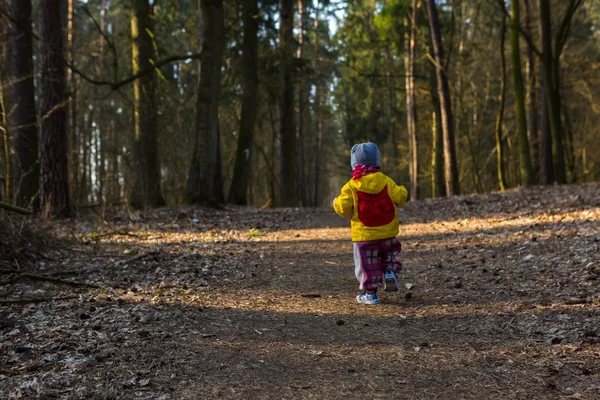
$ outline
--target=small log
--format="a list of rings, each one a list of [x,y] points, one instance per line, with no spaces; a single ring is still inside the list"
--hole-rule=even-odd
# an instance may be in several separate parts
[[[34,213],[33,212],[27,209],[12,205],[8,203],[2,202],[0,202],[0,208],[16,213],[23,215],[31,215]]]

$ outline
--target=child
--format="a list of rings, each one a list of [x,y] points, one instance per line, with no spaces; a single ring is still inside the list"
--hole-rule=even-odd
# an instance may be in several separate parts
[[[332,203],[337,214],[345,218],[351,217],[352,240],[354,245],[355,274],[360,284],[361,294],[356,297],[357,303],[368,304],[378,304],[377,289],[385,283],[385,291],[398,291],[398,275],[402,269],[402,264],[397,258],[401,251],[401,243],[396,237],[400,228],[395,206],[402,207],[407,199],[407,191],[405,187],[396,185],[392,179],[380,172],[380,153],[376,144],[368,142],[354,145],[351,151],[351,164],[353,171],[353,178],[342,187],[341,193]]]

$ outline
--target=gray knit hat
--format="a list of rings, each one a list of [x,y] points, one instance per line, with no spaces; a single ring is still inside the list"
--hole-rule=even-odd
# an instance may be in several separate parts
[[[376,144],[371,142],[364,143],[356,144],[351,148],[351,162],[352,170],[357,164],[361,164],[370,167],[380,168],[380,152]]]

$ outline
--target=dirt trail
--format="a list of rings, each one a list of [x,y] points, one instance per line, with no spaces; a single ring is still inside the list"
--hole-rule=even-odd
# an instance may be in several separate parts
[[[108,218],[109,225],[100,228],[88,220],[70,227],[90,243],[59,265],[47,265],[42,273],[76,267],[76,278],[120,288],[102,292],[80,292],[76,300],[0,308],[0,398],[74,398],[177,399],[229,398],[234,399],[338,399],[347,398],[466,399],[600,399],[600,184],[546,188],[412,203],[400,211],[404,269],[400,293],[382,295],[382,305],[370,306],[355,304],[357,284],[353,275],[352,247],[348,223],[328,210],[263,210],[233,209],[218,211],[194,209],[160,210],[130,219],[118,215]],[[35,290],[53,293],[59,288],[39,285]],[[32,288],[23,286],[15,293],[24,295]]]

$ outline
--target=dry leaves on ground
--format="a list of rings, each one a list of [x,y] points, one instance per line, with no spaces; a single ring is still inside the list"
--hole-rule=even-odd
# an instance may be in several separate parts
[[[404,269],[400,293],[383,293],[380,307],[356,305],[349,224],[329,210],[302,209],[262,210],[235,207],[220,211],[191,207],[109,215],[101,223],[90,217],[53,226],[68,249],[28,258],[23,266],[29,272],[101,286],[97,289],[32,281],[17,282],[8,298],[54,297],[66,300],[0,307],[0,398],[125,398],[129,399],[232,398],[363,398],[367,392],[371,398],[457,399],[495,399],[600,398],[600,184],[532,188],[518,191],[412,202],[400,211]]]

